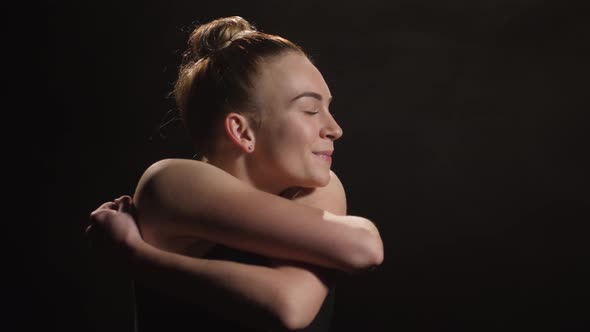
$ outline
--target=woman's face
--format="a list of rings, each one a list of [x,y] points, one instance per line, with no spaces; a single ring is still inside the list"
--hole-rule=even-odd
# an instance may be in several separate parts
[[[327,185],[330,179],[330,169],[334,147],[334,141],[341,137],[342,131],[329,111],[331,96],[330,91],[320,72],[304,55],[291,52],[265,60],[259,67],[257,75],[253,81],[253,101],[261,116],[261,124],[255,135],[255,148],[251,158],[264,173],[259,174],[258,178],[273,181],[287,186],[318,187]]]

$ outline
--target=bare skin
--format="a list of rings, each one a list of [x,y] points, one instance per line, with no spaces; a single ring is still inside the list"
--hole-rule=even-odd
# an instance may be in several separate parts
[[[141,178],[133,198],[137,211],[138,229],[122,206],[131,204],[128,197],[104,206],[93,214],[94,224],[112,235],[113,241],[129,251],[132,273],[143,282],[168,293],[194,299],[225,315],[251,326],[296,329],[307,326],[316,315],[327,294],[326,278],[322,268],[358,273],[381,263],[383,259],[383,245],[377,228],[366,218],[346,215],[346,199],[343,186],[330,168],[334,143],[343,133],[329,111],[330,92],[317,68],[302,54],[288,53],[267,60],[260,68],[252,93],[262,117],[262,125],[255,129],[240,112],[231,112],[225,117],[214,155],[209,156],[209,163],[176,159],[163,160],[152,165]],[[266,267],[200,258],[216,243],[274,258],[274,265]]]
[[[95,229],[115,233],[109,237],[116,243],[112,247],[123,247],[125,252],[130,252],[131,258],[121,264],[130,267],[132,274],[142,282],[151,285],[175,296],[188,298],[203,303],[225,315],[230,314],[236,319],[250,326],[277,329],[297,329],[305,327],[313,320],[327,294],[326,278],[319,267],[290,260],[275,260],[275,264],[266,268],[222,261],[200,260],[157,250],[157,242],[153,246],[142,240],[130,214],[131,198],[127,196],[106,204],[93,213]],[[331,208],[332,212],[345,214],[346,210],[343,192],[341,185],[336,177],[330,186],[314,189],[309,189],[294,198],[295,202],[312,206],[319,204]],[[246,298],[250,301],[246,303],[241,300]],[[339,200],[330,199],[339,196]]]

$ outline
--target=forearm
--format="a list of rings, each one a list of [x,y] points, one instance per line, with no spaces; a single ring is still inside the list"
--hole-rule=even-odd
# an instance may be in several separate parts
[[[143,242],[134,247],[131,268],[132,275],[138,282],[173,296],[187,299],[205,305],[208,309],[225,317],[230,317],[243,324],[258,328],[279,329],[299,327],[305,312],[301,312],[302,303],[295,303],[293,297],[298,287],[306,287],[313,284],[300,282],[304,280],[312,280],[308,271],[287,266],[269,267],[250,265],[226,261],[194,258],[164,251]],[[298,292],[304,294],[313,300],[321,296],[322,301],[326,293],[309,294],[309,292]],[[311,317],[315,317],[316,311]]]
[[[361,272],[375,265],[379,265],[383,258],[383,245],[378,231],[370,221],[362,217],[350,216],[338,216],[326,211],[322,211],[323,216],[312,224],[307,221],[291,231],[283,229],[280,233],[268,231],[264,236],[252,237],[247,233],[226,232],[227,234],[207,234],[191,233],[187,228],[185,239],[193,236],[197,238],[274,258],[300,262],[351,273]],[[152,241],[155,237],[165,233],[167,221],[158,221],[143,225],[142,232],[147,240]],[[157,245],[159,247],[171,251],[168,247]],[[271,224],[268,228],[275,227]]]
[[[367,228],[368,223],[364,218],[333,214],[327,211],[343,210],[337,205],[344,205],[344,200],[337,196],[343,196],[343,190],[333,185],[321,188],[313,188],[304,198],[311,202],[305,206],[251,187],[213,167],[185,161],[174,161],[155,169],[141,181],[135,196],[139,223],[144,234],[148,229],[155,234],[165,234],[169,237],[190,237],[224,245],[274,258],[297,261],[350,272],[357,272],[380,263],[383,254],[381,240],[377,233]],[[217,190],[209,190],[213,185]]]
[[[326,265],[320,265],[327,267],[332,268],[351,273],[356,273],[365,271],[382,263],[384,254],[383,249],[383,243],[377,228],[371,221],[365,218],[356,216],[345,216],[335,215],[329,212],[325,211],[325,215],[324,222],[333,223],[341,223],[346,225],[348,229],[352,230],[357,233],[355,237],[350,237],[342,236],[343,240],[349,239],[350,240],[346,245],[341,248],[333,248],[333,252],[339,253],[339,257],[344,257],[343,261],[335,262],[339,264],[334,266]]]

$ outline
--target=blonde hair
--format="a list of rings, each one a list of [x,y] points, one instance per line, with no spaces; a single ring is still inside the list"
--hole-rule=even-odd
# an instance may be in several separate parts
[[[217,19],[197,27],[193,30],[188,41],[188,48],[184,55],[173,93],[183,121],[192,139],[198,154],[207,155],[212,152],[214,139],[220,124],[226,114],[231,111],[243,113],[256,126],[259,122],[259,114],[249,98],[252,79],[263,59],[289,52],[305,54],[299,46],[279,36],[267,34],[259,31],[241,16],[231,16]]]

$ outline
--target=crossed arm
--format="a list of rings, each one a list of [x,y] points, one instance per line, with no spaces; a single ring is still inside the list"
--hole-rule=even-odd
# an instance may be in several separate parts
[[[274,228],[268,219],[262,224],[266,229],[257,228],[256,220],[260,220],[260,213],[249,216],[225,216],[222,211],[213,225],[204,225],[188,221],[192,214],[204,214],[178,203],[178,198],[183,196],[182,185],[172,186],[177,175],[190,185],[190,174],[183,174],[182,169],[176,168],[174,174],[155,175],[139,184],[135,197],[140,214],[140,222],[148,234],[159,232],[168,236],[160,237],[170,239],[176,234],[191,234],[195,237],[263,254],[275,258],[275,265],[264,267],[225,261],[195,258],[159,249],[157,238],[149,243],[136,236],[123,236],[126,247],[131,248],[131,270],[136,280],[175,296],[186,297],[207,305],[210,309],[252,326],[274,328],[298,329],[306,326],[313,320],[322,304],[327,293],[327,279],[320,266],[353,272],[381,263],[383,255],[381,242],[374,225],[365,219],[346,216],[346,200],[341,183],[333,173],[330,185],[322,188],[306,189],[290,201],[271,195],[257,195],[243,187],[231,187],[233,191],[243,191],[246,195],[237,197],[233,203],[252,210],[260,199],[272,199],[264,202],[267,209],[284,210],[280,225],[288,229]],[[375,253],[370,250],[376,243],[370,245],[354,243],[350,238],[357,236],[356,240],[377,242]],[[181,188],[173,193],[167,193],[158,188],[165,183],[167,188]],[[207,177],[217,182],[232,181],[228,178],[217,178],[209,173]],[[231,217],[238,218],[242,225],[231,224]],[[174,211],[174,215],[166,215],[162,211]],[[308,236],[307,242],[301,243],[302,236]],[[191,179],[205,185],[203,179]],[[325,232],[335,232],[341,236],[337,237]],[[191,166],[186,170],[196,175]],[[257,242],[267,240],[262,246]],[[286,208],[280,204],[289,202]],[[318,243],[319,239],[329,243]],[[225,204],[225,209],[232,209]]]

